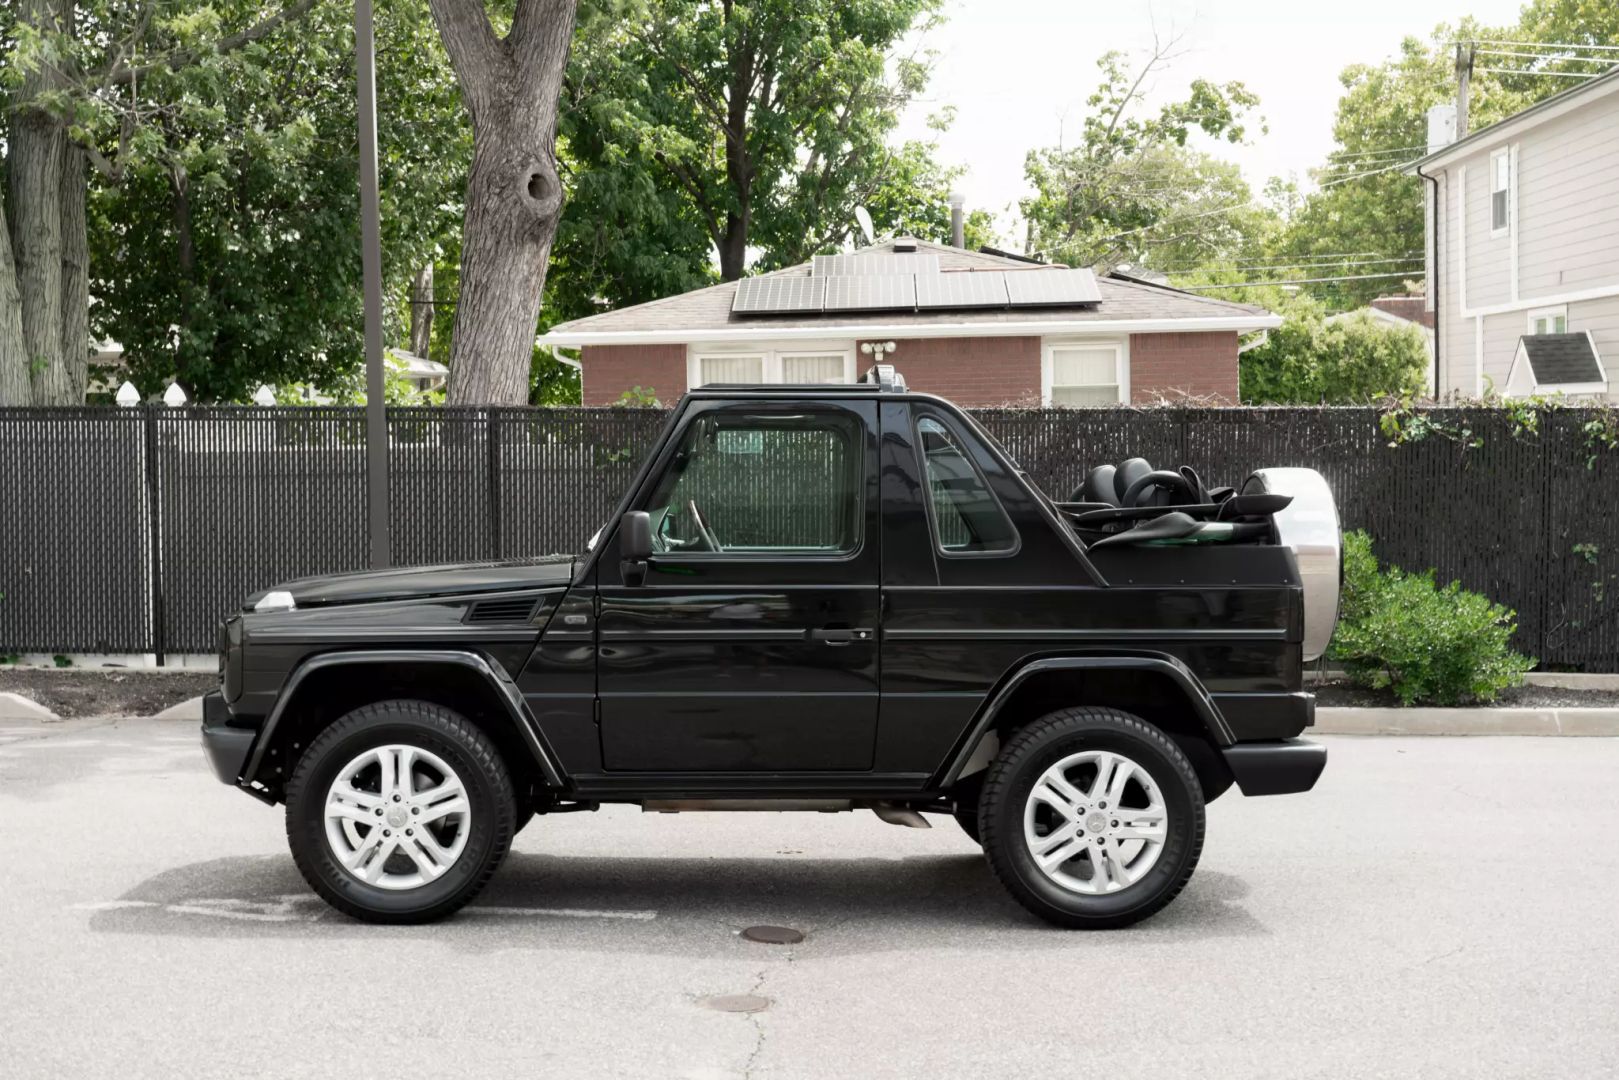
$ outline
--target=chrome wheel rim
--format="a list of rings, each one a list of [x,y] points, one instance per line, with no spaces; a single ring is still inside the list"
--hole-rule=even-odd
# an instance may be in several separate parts
[[[1047,769],[1034,784],[1026,802],[1024,817],[1025,842],[1036,867],[1049,879],[1066,890],[1085,895],[1102,895],[1121,891],[1140,881],[1159,860],[1167,835],[1167,810],[1159,787],[1146,770],[1130,758],[1112,751],[1088,750],[1066,756]]]
[[[392,890],[415,889],[440,878],[463,854],[470,831],[470,804],[464,783],[441,757],[418,747],[391,743],[364,751],[341,769],[328,790],[325,806],[325,832],[333,855],[349,874],[367,885]]]

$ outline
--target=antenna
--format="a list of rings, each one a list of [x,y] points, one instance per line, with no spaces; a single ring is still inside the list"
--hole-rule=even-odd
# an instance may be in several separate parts
[[[875,244],[875,235],[872,219],[867,209],[863,206],[855,206],[854,211],[854,216],[867,245]]]

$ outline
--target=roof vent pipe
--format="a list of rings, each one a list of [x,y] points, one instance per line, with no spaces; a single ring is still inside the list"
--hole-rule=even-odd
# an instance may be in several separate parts
[[[950,192],[949,197],[951,228],[951,245],[959,249],[965,249],[964,226],[964,195],[959,192]]]

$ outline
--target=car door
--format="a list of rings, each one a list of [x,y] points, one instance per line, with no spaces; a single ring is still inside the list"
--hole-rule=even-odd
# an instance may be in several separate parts
[[[694,400],[629,506],[651,515],[655,548],[641,583],[627,583],[618,559],[616,529],[598,564],[597,679],[603,764],[610,771],[695,772],[863,771],[871,768],[878,702],[878,584],[876,414],[872,401],[825,398],[816,401]]]

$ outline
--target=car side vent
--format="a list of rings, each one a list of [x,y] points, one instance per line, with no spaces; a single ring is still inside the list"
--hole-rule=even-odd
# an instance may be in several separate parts
[[[507,597],[475,602],[465,618],[467,624],[523,623],[528,621],[535,606],[535,599],[531,597]]]

